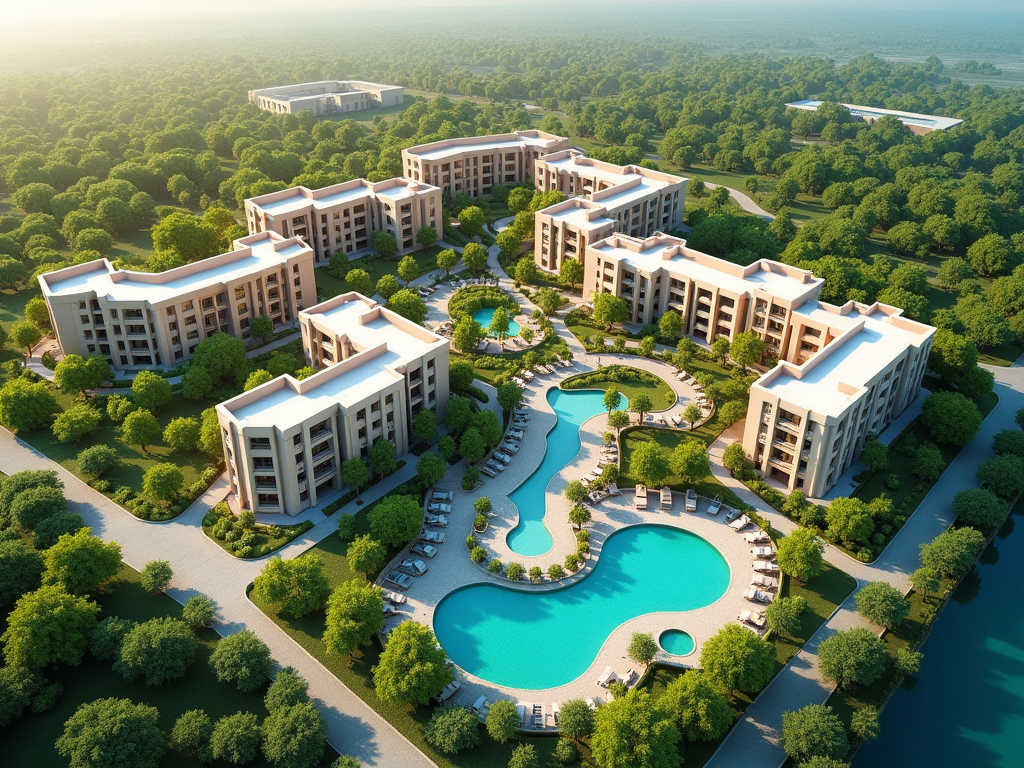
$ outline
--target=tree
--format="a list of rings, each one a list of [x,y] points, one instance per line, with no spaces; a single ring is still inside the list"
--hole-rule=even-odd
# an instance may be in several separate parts
[[[43,561],[42,555],[31,548],[19,539],[0,541],[0,612],[4,613],[23,595],[38,588],[42,584]]]
[[[670,469],[669,463],[667,458],[659,445],[655,443],[643,443],[634,450],[629,461],[629,475],[647,486],[657,486],[668,476]]]
[[[609,293],[601,293],[592,296],[593,310],[592,316],[595,323],[610,330],[615,323],[622,323],[627,321],[629,317],[629,311],[625,301],[621,298]]]
[[[17,289],[19,285],[23,285],[29,282],[30,278],[30,270],[21,262],[12,258],[0,257],[0,286],[12,290]],[[15,325],[23,325],[27,327],[35,327],[30,323],[21,323]]]
[[[690,403],[684,410],[682,416],[683,419],[688,422],[690,430],[692,431],[697,423],[703,416],[703,411],[696,403]]]
[[[844,689],[869,685],[876,681],[885,670],[889,657],[886,645],[870,630],[861,626],[847,630],[840,630],[820,643],[818,650],[819,668],[824,677]]]
[[[864,586],[856,593],[856,603],[858,612],[870,621],[892,631],[901,624],[909,614],[911,605],[909,600],[899,591],[886,582],[874,582]]]
[[[631,636],[630,642],[627,648],[627,657],[634,662],[648,667],[653,661],[658,652],[659,648],[655,641],[652,633],[634,632]]]
[[[934,568],[923,566],[914,571],[911,575],[910,579],[914,589],[922,594],[923,603],[928,603],[928,597],[930,593],[934,594],[939,589],[940,583],[939,573]]]
[[[137,625],[124,636],[119,657],[114,664],[114,670],[130,681],[142,676],[148,685],[161,685],[168,681],[184,677],[195,658],[198,644],[190,627],[180,620],[168,617],[155,618]]]
[[[536,751],[536,747],[532,744],[519,744],[514,747],[508,764],[508,768],[539,768],[539,759]]]
[[[208,714],[200,709],[186,711],[178,717],[172,730],[170,736],[171,743],[175,750],[191,756],[195,755],[202,749],[206,748],[213,733],[213,724]]]
[[[509,699],[500,699],[491,705],[486,717],[486,728],[489,735],[498,743],[503,744],[517,736],[521,720],[516,705]]]
[[[893,664],[895,669],[902,674],[908,676],[916,675],[920,670],[920,666],[923,659],[923,654],[906,647],[902,647],[897,650],[893,657]]]
[[[1013,248],[1010,241],[998,234],[991,233],[982,237],[967,248],[967,258],[974,270],[983,275],[994,276],[1008,272],[1015,266]]]
[[[56,472],[52,470],[25,470],[11,475],[0,483],[0,527],[5,527],[11,523],[12,505],[16,497],[25,491],[32,489],[43,488],[50,490],[62,491],[64,486]]]
[[[163,734],[159,725],[159,714],[156,708],[142,704],[136,704],[127,699],[105,698],[80,705],[65,724],[62,735],[56,740],[55,747],[59,754],[68,759],[71,768],[122,768],[129,765],[133,768],[158,768],[165,751]]]
[[[456,349],[462,352],[466,353],[475,351],[480,342],[486,336],[479,322],[467,315],[460,318],[456,323],[453,331],[452,342]]]
[[[585,485],[580,480],[573,480],[566,484],[564,491],[564,495],[572,504],[578,504],[587,498],[588,491]]]
[[[680,764],[676,745],[682,736],[666,711],[655,704],[647,690],[635,689],[628,692],[625,697],[614,700],[599,708],[595,715],[595,726],[591,742],[591,751],[596,762],[603,768],[674,768]]]
[[[368,514],[371,535],[378,541],[388,546],[399,547],[413,540],[417,535],[422,525],[423,511],[418,499],[414,496],[404,495],[394,495],[385,497],[375,504]]]
[[[358,293],[369,296],[373,288],[373,284],[371,276],[366,270],[359,268],[355,268],[349,270],[345,275],[345,280],[348,284],[350,289]]]
[[[259,719],[254,714],[238,712],[234,715],[222,717],[215,723],[210,740],[210,751],[213,758],[239,765],[248,763],[255,759],[258,753],[260,734]]]
[[[325,745],[324,737],[326,725],[317,707],[310,700],[286,707],[282,707],[270,712],[262,727],[262,751],[269,763],[280,768],[310,768],[319,764],[323,756]]]
[[[235,682],[239,691],[244,693],[256,690],[262,686],[269,677],[274,665],[268,646],[252,630],[243,630],[227,636],[218,641],[210,658],[210,665],[219,682]]]
[[[833,500],[828,506],[825,516],[825,521],[827,525],[827,533],[831,540],[839,540],[857,543],[866,542],[874,528],[874,521],[864,502],[856,498],[839,497]]]
[[[213,602],[208,596],[197,594],[190,597],[183,606],[182,615],[182,620],[194,629],[209,626],[212,622],[215,614],[215,610]]]
[[[466,708],[449,705],[443,705],[434,712],[424,729],[424,737],[427,743],[445,754],[453,754],[478,745],[480,741],[479,726],[476,716]]]
[[[559,269],[559,281],[563,284],[569,286],[570,290],[575,290],[577,284],[582,283],[584,276],[584,270],[582,264],[573,258],[565,257]]]
[[[463,234],[468,238],[472,238],[480,235],[483,231],[484,226],[486,222],[486,218],[482,210],[476,206],[468,206],[459,213],[458,218]]]
[[[754,693],[764,687],[774,674],[774,646],[737,624],[727,624],[705,642],[700,655],[701,668],[713,683],[726,690],[741,690]]]
[[[261,315],[252,320],[250,326],[250,332],[252,336],[258,339],[265,344],[274,331],[274,326],[273,321],[269,317]]]
[[[413,322],[421,325],[427,316],[427,307],[422,298],[416,293],[408,289],[403,289],[396,292],[387,300],[386,307]]]
[[[783,713],[782,742],[787,755],[799,763],[815,757],[825,757],[837,760],[845,756],[849,749],[849,745],[845,729],[841,720],[835,715],[830,707],[818,704],[810,704],[799,710]]]
[[[143,494],[155,502],[169,502],[174,500],[180,492],[184,484],[184,476],[178,466],[169,462],[152,465],[143,475]]]
[[[823,544],[813,532],[806,528],[798,528],[781,539],[777,544],[777,557],[780,570],[805,583],[821,573],[823,558]]]
[[[464,247],[462,257],[463,262],[468,269],[476,276],[487,267],[488,257],[487,249],[477,243],[471,242]]]
[[[405,282],[407,287],[415,279],[420,275],[419,267],[415,259],[412,255],[407,255],[399,261],[396,271],[399,277]]]
[[[630,410],[639,415],[639,423],[643,423],[644,417],[653,407],[650,397],[644,393],[636,394],[630,404]]]
[[[431,453],[425,453],[417,462],[417,474],[421,480],[425,485],[432,486],[444,478],[447,471],[447,466],[444,460],[435,454]]]
[[[436,229],[431,226],[424,226],[417,230],[416,237],[416,243],[426,249],[432,248],[436,244],[438,237]]]
[[[392,233],[385,231],[374,231],[372,234],[372,245],[377,255],[384,261],[390,261],[397,252],[398,248],[397,240]]]
[[[182,394],[186,399],[199,400],[207,398],[213,391],[217,383],[217,378],[207,369],[193,364],[184,374],[182,382]],[[219,428],[217,433],[219,439]]]
[[[201,411],[201,434],[199,448],[212,457],[219,458],[223,456],[223,449],[221,441],[221,430],[216,410],[212,407]]]
[[[318,555],[307,555],[303,557],[285,561],[277,556],[269,560],[260,575],[255,578],[251,594],[254,601],[273,606],[285,617],[300,617],[322,608],[331,592],[322,560]]]
[[[618,409],[621,404],[623,398],[617,387],[613,384],[608,386],[602,398],[602,401],[605,409],[610,413],[614,410]]]
[[[980,348],[986,349],[997,346],[1007,341],[1012,335],[1012,328],[1006,319],[988,298],[977,293],[961,294],[952,311],[957,322],[964,327],[964,333]]]
[[[627,412],[622,410],[612,410],[608,416],[608,428],[615,429],[617,434],[622,431],[620,430],[630,425],[630,418]]]
[[[587,507],[581,504],[577,503],[570,510],[568,517],[570,524],[576,526],[577,529],[582,529],[582,527],[591,521],[591,512]]]
[[[536,305],[540,308],[544,315],[549,316],[555,314],[562,305],[563,299],[561,295],[553,289],[549,288],[541,288],[535,294],[533,300]]]
[[[560,729],[563,736],[577,741],[593,733],[595,724],[594,711],[590,709],[586,701],[582,699],[573,699],[564,702],[561,708],[560,717]]]
[[[993,439],[992,447],[996,454],[1000,455],[1008,453],[1019,456],[1024,456],[1024,430],[1016,429],[1007,429],[997,432]]]
[[[264,704],[269,712],[275,712],[281,709],[310,701],[308,694],[308,683],[294,668],[289,666],[278,671],[268,689],[264,699]]]
[[[489,335],[495,338],[501,343],[507,338],[510,326],[510,320],[507,310],[503,307],[497,307],[493,313],[491,322],[488,329]]]
[[[109,365],[103,357],[93,356],[86,358],[71,353],[58,362],[54,372],[54,383],[66,394],[77,394],[83,391],[97,388],[104,381],[111,377]]]
[[[453,249],[448,248],[440,251],[437,255],[436,259],[437,267],[445,271],[445,276],[449,277],[452,269],[458,264],[459,256]]]
[[[877,739],[880,732],[880,727],[878,719],[878,712],[874,707],[864,706],[857,709],[852,713],[850,730],[856,737],[862,741],[872,740]]]
[[[146,563],[140,573],[140,583],[143,589],[149,592],[156,594],[165,591],[173,576],[173,571],[168,560],[153,560]]]
[[[445,410],[444,421],[451,434],[456,437],[460,436],[464,430],[468,427],[472,416],[472,411],[471,404],[468,398],[457,396],[452,396],[449,400],[448,406]]]
[[[35,325],[26,321],[21,321],[13,324],[8,332],[8,340],[12,343],[15,348],[24,348],[26,351],[26,359],[30,357],[32,348],[37,344],[42,337],[40,329]]]
[[[132,385],[132,400],[138,407],[155,413],[164,405],[170,401],[172,396],[170,385],[166,379],[151,371],[144,370],[137,373]]]
[[[191,417],[177,417],[169,422],[163,433],[163,441],[176,450],[183,451],[193,450],[198,446],[201,436],[201,423],[198,419]]]
[[[371,478],[369,469],[361,457],[355,456],[343,462],[342,467],[342,478],[347,485],[355,489],[359,498],[360,490]]]
[[[505,412],[509,412],[521,403],[524,397],[523,389],[513,382],[508,382],[497,387],[497,399],[499,404]]]
[[[981,426],[981,415],[976,405],[962,394],[940,390],[928,396],[922,407],[922,420],[929,429],[932,437],[939,444],[962,446],[968,444]]]
[[[20,491],[11,501],[9,507],[9,519],[14,527],[26,531],[34,529],[45,520],[60,514],[67,512],[67,503],[62,490],[55,487],[40,487],[36,486]]]
[[[711,353],[718,359],[720,364],[724,366],[730,351],[731,346],[729,340],[720,336],[714,340],[711,345]]]
[[[540,277],[540,273],[534,260],[527,256],[516,262],[514,268],[514,277],[519,282],[528,285],[532,285],[536,283]],[[518,253],[519,247],[519,241],[510,230],[506,230],[498,238],[500,246],[503,239],[509,234],[514,242],[510,247],[508,259]]]
[[[483,458],[487,451],[487,446],[485,441],[479,431],[474,427],[469,427],[463,433],[459,443],[459,451],[466,460],[472,465]]]
[[[90,529],[82,529],[73,534],[63,535],[45,554],[44,584],[58,585],[71,594],[82,595],[94,591],[103,583],[117,574],[121,564],[121,546],[116,542],[106,542],[90,533]]]
[[[942,454],[938,447],[929,442],[925,442],[917,449],[912,469],[912,473],[921,480],[925,482],[933,482],[937,480],[946,468],[946,464]]]
[[[938,535],[930,543],[921,545],[921,561],[923,566],[930,568],[942,576],[956,579],[967,573],[974,564],[985,544],[985,538],[978,530],[968,527],[954,529],[950,528]]]
[[[182,212],[175,212],[164,218],[152,228],[151,234],[155,251],[172,251],[188,262],[196,261],[216,253],[218,236],[214,226],[204,222],[198,217]]]
[[[512,214],[516,214],[522,211],[528,210],[534,196],[534,191],[525,187],[517,187],[509,191],[507,203],[509,209]]]
[[[96,430],[100,426],[101,414],[89,405],[80,403],[71,406],[57,416],[53,423],[51,430],[56,439],[63,443],[76,443],[85,435]]]
[[[400,290],[400,285],[394,275],[388,274],[384,274],[377,282],[375,286],[376,293],[383,297],[387,301]]]
[[[952,502],[952,508],[958,522],[965,525],[969,525],[983,531],[992,531],[999,527],[1006,519],[1008,512],[1008,504],[988,489],[967,489],[956,494]]]
[[[685,484],[694,485],[711,473],[709,458],[704,445],[701,441],[694,439],[687,439],[677,445],[670,456],[669,463],[672,470]]]
[[[348,655],[367,642],[384,627],[383,599],[379,589],[373,585],[354,580],[343,581],[332,593],[327,605],[325,630],[323,636],[323,641],[328,651],[342,655]],[[385,553],[383,548],[378,542],[371,542],[379,548],[378,568],[383,565]],[[367,536],[356,538],[349,549],[349,558],[352,554],[351,548]]]
[[[978,468],[976,474],[986,489],[1006,499],[1011,499],[1020,494],[1024,489],[1024,458],[1011,454],[1003,454],[994,457],[982,463]]]
[[[16,432],[27,432],[47,425],[58,408],[55,398],[47,384],[42,382],[32,383],[26,377],[8,381],[0,390],[0,424]]]
[[[413,435],[420,440],[427,441],[431,441],[437,437],[437,418],[435,412],[429,408],[425,408],[418,413],[413,419],[412,430]]]
[[[121,438],[125,443],[138,445],[145,453],[147,447],[160,433],[160,424],[150,411],[139,409],[127,415],[121,425]]]
[[[763,355],[765,346],[763,341],[753,330],[737,334],[730,346],[729,354],[736,363],[741,366],[742,372],[746,373],[747,367],[757,363]]]
[[[678,313],[673,311],[667,311],[661,317],[658,322],[659,336],[667,343],[674,343],[684,331],[684,325],[682,319]]]
[[[373,443],[369,451],[369,462],[374,472],[378,474],[381,479],[397,469],[397,461],[395,444],[383,437],[378,437]]]
[[[439,646],[432,632],[425,626],[416,622],[402,622],[393,630],[373,672],[374,683],[377,694],[383,701],[413,706],[425,704],[451,681],[451,673],[446,664],[446,654]]]
[[[666,688],[658,702],[659,706],[667,712],[686,742],[714,741],[722,737],[731,726],[734,714],[728,700],[712,683],[704,673],[696,670],[690,670],[674,679]]]
[[[766,607],[764,612],[769,628],[775,632],[795,636],[801,625],[801,616],[808,606],[804,597],[796,596],[794,597],[779,597]]]
[[[100,607],[83,597],[71,595],[61,586],[47,585],[26,594],[19,599],[7,618],[7,628],[2,637],[4,658],[8,666],[17,666],[35,669],[41,669],[59,664],[78,665],[88,645],[90,635],[96,625]]]
[[[859,460],[866,464],[871,472],[879,472],[884,471],[889,468],[888,448],[885,444],[875,439],[870,439],[864,443]]]

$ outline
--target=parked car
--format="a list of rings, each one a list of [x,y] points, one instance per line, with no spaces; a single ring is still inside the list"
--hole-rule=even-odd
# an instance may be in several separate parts
[[[697,508],[697,495],[693,489],[687,489],[685,497],[685,510],[688,512],[696,512]]]
[[[425,524],[429,526],[442,527],[447,527],[448,523],[448,518],[446,514],[433,514],[429,513],[424,516]]]
[[[722,505],[721,497],[716,496],[709,506],[707,512],[710,515],[717,515],[721,509]]]
[[[404,590],[408,589],[412,584],[412,578],[407,574],[396,571],[391,571],[387,576],[385,580],[399,589]]]
[[[428,506],[428,511],[438,513],[450,514],[451,510],[451,505],[446,503],[432,502]]]
[[[453,492],[449,490],[445,490],[435,489],[432,493],[432,501],[441,502],[451,501],[453,498]]]
[[[383,607],[383,613],[385,616],[389,616],[396,615],[397,611],[394,605],[389,602],[384,602]]]
[[[496,472],[500,472],[504,471],[505,467],[504,465],[492,459],[487,461],[484,468],[489,468]]]
[[[493,458],[506,465],[508,465],[511,461],[511,456],[496,450],[493,454]]]
[[[439,551],[434,547],[426,542],[418,541],[413,544],[409,551],[411,551],[429,558],[434,558]]]
[[[410,557],[405,557],[400,563],[398,567],[403,570],[410,573],[415,576],[420,576],[427,572],[428,568],[426,564],[421,559]]]
[[[445,540],[446,535],[443,531],[423,530],[418,538],[431,543],[440,544]]]
[[[492,478],[497,478],[498,472],[494,469],[492,469],[489,465],[485,465],[480,468],[480,472],[485,475]]]
[[[383,599],[398,605],[406,603],[407,599],[405,595],[395,593],[390,591],[384,590],[382,594]]]
[[[505,441],[507,442],[502,443],[500,447],[501,450],[506,453],[512,455],[516,454],[520,450],[520,446],[515,443],[510,441]]]

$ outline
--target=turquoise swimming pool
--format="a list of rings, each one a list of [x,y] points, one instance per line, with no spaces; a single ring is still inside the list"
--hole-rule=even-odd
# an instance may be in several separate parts
[[[612,630],[627,620],[651,612],[695,610],[715,602],[727,589],[730,576],[726,560],[709,542],[691,533],[668,526],[646,524],[619,530],[605,541],[599,562],[592,573],[578,583],[556,591],[539,593],[486,584],[466,587],[445,597],[434,612],[434,632],[451,659],[467,672],[496,684],[523,689],[544,689],[568,683],[586,672]],[[630,663],[622,659],[620,672],[624,672]]]
[[[507,535],[507,543],[512,551],[525,556],[540,556],[551,549],[553,540],[544,523],[546,488],[552,477],[566,466],[580,450],[579,429],[586,420],[605,411],[602,399],[605,392],[597,390],[563,391],[556,387],[548,390],[547,398],[557,417],[557,424],[547,436],[546,452],[541,464],[509,497],[519,510],[519,524]],[[627,401],[623,395],[623,409]]]
[[[695,646],[695,642],[692,636],[684,631],[676,629],[671,629],[663,632],[658,639],[659,644],[665,652],[674,655],[683,656],[692,652]]]
[[[489,336],[488,329],[491,323],[496,308],[483,308],[473,314],[473,319],[477,321]],[[517,336],[521,330],[521,326],[510,318],[509,323],[508,337]]]

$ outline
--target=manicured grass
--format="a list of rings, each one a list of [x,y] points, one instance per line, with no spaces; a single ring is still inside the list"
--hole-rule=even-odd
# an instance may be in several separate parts
[[[500,374],[519,364],[522,358],[530,352],[535,352],[542,358],[553,352],[560,354],[565,354],[569,351],[564,341],[558,337],[556,333],[551,332],[539,343],[528,350],[523,350],[496,355],[483,355],[458,353],[453,347],[451,354],[452,361],[468,362],[473,368],[474,377],[492,384]],[[483,367],[479,362],[484,360],[500,360],[506,363],[500,367]]]
[[[262,720],[268,714],[262,701],[266,688],[243,694],[233,685],[218,682],[209,665],[209,658],[219,637],[212,630],[206,629],[197,633],[200,645],[195,661],[186,677],[161,686],[149,686],[140,680],[129,682],[112,670],[110,662],[98,661],[88,653],[78,667],[61,667],[47,675],[49,680],[64,685],[64,692],[54,709],[42,714],[27,713],[23,718],[4,730],[0,745],[0,765],[39,768],[64,768],[69,763],[55,751],[53,744],[63,731],[64,723],[81,704],[108,697],[124,698],[156,707],[160,714],[160,727],[166,733],[170,732],[178,716],[190,709],[203,708],[214,720],[241,711],[251,712]],[[121,572],[97,599],[103,611],[101,618],[114,615],[141,622],[156,617],[181,617],[181,606],[166,595],[155,596],[142,590],[137,572],[123,565]],[[162,768],[198,768],[202,763],[169,749],[161,763]],[[337,756],[328,745],[320,767],[327,768]],[[249,765],[261,768],[269,765],[261,754]]]
[[[314,524],[308,520],[295,525],[269,525],[258,523],[254,526],[253,530],[255,537],[252,547],[254,553],[252,557],[262,557],[272,553],[292,541],[298,536],[312,528]],[[212,535],[213,525],[206,525],[204,517],[203,531],[209,538],[234,557],[239,557],[235,553],[228,549],[225,541],[221,541]],[[280,534],[276,532],[279,528]]]
[[[396,257],[390,261],[385,261],[372,254],[350,261],[345,272],[352,269],[362,269],[368,272],[374,284],[385,274],[397,275],[397,268],[400,257]],[[347,281],[329,275],[327,267],[321,267],[315,270],[318,302],[352,290]],[[418,264],[421,275],[433,271],[437,271],[436,256],[443,248],[438,245],[428,249],[415,251],[411,254]],[[404,284],[400,277],[399,283]]]
[[[0,290],[0,323],[6,331],[15,323],[25,319],[25,306],[30,299],[41,296],[41,292],[36,281],[32,285],[19,291],[12,291],[8,289]]]
[[[656,411],[662,410],[675,404],[676,397],[675,392],[667,382],[653,374],[627,367],[627,371],[636,372],[633,377],[622,378],[618,381],[590,381],[594,374],[590,373],[581,374],[568,379],[561,385],[565,389],[598,389],[604,391],[613,386],[631,403],[638,394],[645,394],[650,400]],[[575,387],[571,386],[574,380],[584,377],[588,377],[588,382],[585,386]],[[642,376],[654,376],[656,381],[643,380]]]
[[[183,473],[185,487],[199,480],[202,471],[213,464],[206,454],[195,451],[175,451],[164,443],[159,435],[144,452],[138,445],[128,445],[118,439],[118,426],[105,415],[105,398],[96,397],[89,400],[104,413],[99,430],[85,436],[76,444],[59,443],[49,428],[18,434],[20,438],[82,479],[90,480],[79,472],[77,456],[80,451],[93,445],[106,445],[116,449],[121,463],[104,475],[114,489],[120,486],[129,486],[136,493],[141,492],[143,476],[146,470],[158,463],[169,462],[175,464]],[[155,415],[163,429],[172,419],[179,417],[199,418],[203,409],[216,405],[216,401],[193,401],[177,395]],[[58,404],[63,411],[74,404],[76,398],[56,392]]]
[[[378,662],[380,649],[376,642],[361,648],[349,658],[329,653],[321,640],[325,627],[324,612],[319,612],[297,619],[287,619],[280,616],[271,608],[261,606],[266,613],[293,639],[320,662],[343,683],[392,724],[441,768],[490,768],[507,765],[513,744],[499,745],[483,733],[480,746],[453,756],[441,754],[427,744],[423,736],[423,729],[434,710],[433,705],[411,708],[382,701],[377,696],[373,684],[372,669]],[[345,555],[348,545],[333,534],[312,548],[304,557],[316,555],[324,561],[326,573],[332,588],[345,581],[364,578],[349,568]],[[522,738],[521,741],[536,745],[542,766],[556,766],[552,756],[556,742],[554,738]],[[356,533],[362,535],[370,532],[366,508],[355,515]],[[448,539],[442,546],[461,547],[462,542]],[[398,550],[391,550],[388,556],[393,557]]]

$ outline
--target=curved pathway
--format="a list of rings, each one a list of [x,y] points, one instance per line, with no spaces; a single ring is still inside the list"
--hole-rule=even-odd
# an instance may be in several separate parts
[[[769,221],[774,220],[775,216],[762,208],[751,198],[744,193],[732,188],[710,182],[705,182],[706,189],[714,189],[721,186],[729,190],[730,196],[742,209],[750,213],[760,216]]]

